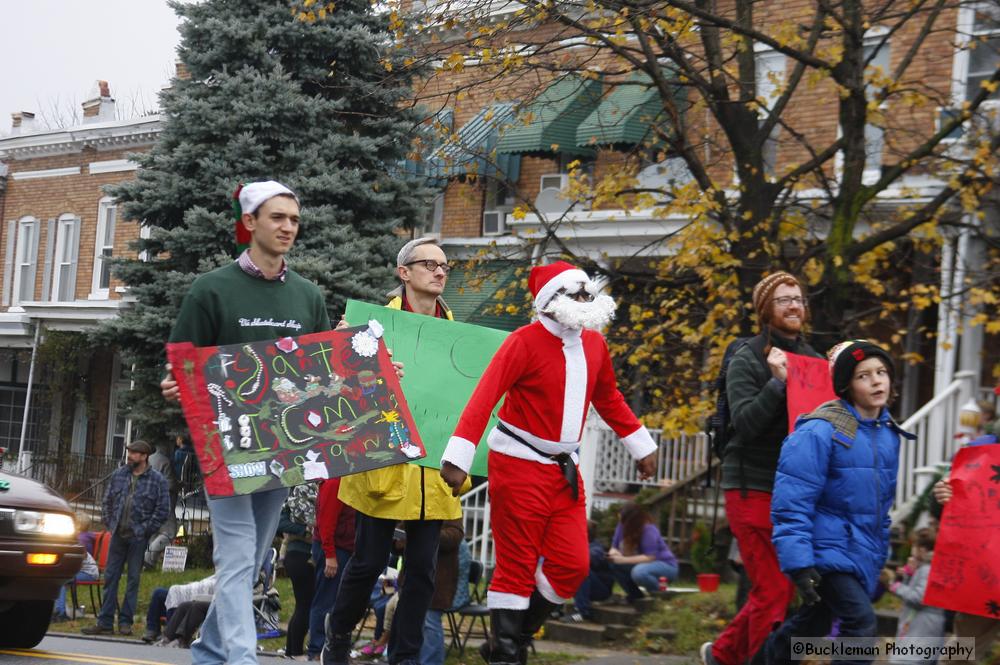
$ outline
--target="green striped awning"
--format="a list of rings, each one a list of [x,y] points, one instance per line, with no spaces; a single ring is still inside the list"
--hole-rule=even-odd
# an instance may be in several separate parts
[[[442,296],[451,308],[455,320],[502,330],[513,330],[529,322],[528,311],[522,306],[526,301],[526,290],[521,284],[521,280],[526,277],[529,264],[522,262],[496,260],[483,262],[471,267],[459,263],[451,272],[445,290]],[[503,310],[509,305],[517,305],[517,312],[513,314]]]
[[[579,126],[576,133],[577,146],[586,147],[617,145],[638,145],[651,135],[650,127],[654,124],[670,122],[663,109],[663,104],[658,90],[646,74],[636,73],[628,80],[617,84],[598,106]],[[675,99],[679,109],[684,109],[687,93],[686,88],[677,85]]]
[[[513,102],[497,103],[483,109],[456,132],[446,143],[436,150],[428,161],[428,174],[435,178],[446,178],[468,175],[492,176],[499,170],[508,181],[515,181],[519,178],[520,158],[506,154],[494,154],[497,142],[501,133],[513,122],[514,106]]]
[[[598,79],[585,79],[573,74],[562,77],[550,85],[532,101],[519,111],[517,121],[504,132],[497,145],[497,153],[518,154],[522,153],[553,152],[586,155],[593,155],[593,150],[588,146],[579,147],[576,138],[577,128],[597,107],[600,102],[602,85]]]

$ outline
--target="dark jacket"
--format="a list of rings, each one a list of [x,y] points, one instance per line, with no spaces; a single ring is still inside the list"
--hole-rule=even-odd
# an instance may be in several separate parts
[[[889,511],[894,501],[898,468],[900,437],[915,438],[899,429],[884,408],[877,419],[862,419],[854,407],[841,399],[822,404],[814,412],[798,419],[795,432],[783,444],[771,505],[773,540],[782,570],[786,573],[813,566],[821,573],[835,571],[853,574],[865,587],[869,594],[874,593],[880,571],[888,555],[890,518]]]
[[[442,521],[437,560],[434,593],[432,597],[430,609],[445,611],[452,607],[458,582],[458,572],[459,568],[458,553],[459,544],[464,538],[463,522],[461,518]]]
[[[728,403],[734,432],[725,449],[722,467],[722,489],[745,489],[772,492],[775,472],[782,442],[788,434],[787,411],[785,384],[772,376],[770,370],[749,345],[744,345],[733,357],[728,367],[726,381]],[[816,357],[822,357],[799,337],[794,342],[773,333],[770,337],[771,344],[787,352]]]
[[[131,516],[129,526],[135,538],[147,538],[158,531],[168,518],[170,505],[167,483],[161,474],[151,468],[147,468],[137,479],[131,506]],[[116,533],[130,490],[133,476],[131,467],[126,465],[121,467],[112,475],[103,503],[103,521],[110,533]]]

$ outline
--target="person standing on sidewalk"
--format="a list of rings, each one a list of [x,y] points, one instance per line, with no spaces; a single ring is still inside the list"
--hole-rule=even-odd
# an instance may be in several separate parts
[[[783,621],[794,594],[794,586],[781,572],[772,539],[770,512],[775,473],[782,442],[788,434],[786,390],[787,352],[816,357],[821,357],[804,341],[803,334],[809,311],[803,286],[795,276],[780,270],[762,279],[753,290],[752,301],[761,332],[736,352],[729,364],[726,382],[733,432],[723,456],[721,486],[724,491],[726,515],[751,584],[746,603],[716,640],[702,644],[700,654],[703,665],[742,665],[756,656],[773,628]]]
[[[119,468],[111,477],[103,503],[103,522],[112,534],[104,576],[104,597],[96,625],[82,629],[83,635],[113,634],[115,611],[118,608],[118,632],[123,635],[131,635],[134,614],[137,603],[144,555],[150,536],[158,531],[167,519],[170,505],[167,483],[163,476],[149,466],[148,460],[154,448],[146,441],[136,440],[127,446],[127,464]],[[127,584],[123,603],[118,607],[117,591],[123,567],[127,567]]]

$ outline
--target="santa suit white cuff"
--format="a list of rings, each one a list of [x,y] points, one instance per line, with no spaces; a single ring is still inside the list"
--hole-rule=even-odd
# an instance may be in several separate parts
[[[476,445],[472,442],[461,437],[453,436],[452,435],[441,458],[441,463],[448,462],[459,468],[466,473],[470,471],[476,452]]]
[[[530,597],[523,597],[514,594],[489,590],[487,593],[487,607],[490,609],[500,609],[527,610],[530,603]]]
[[[640,460],[657,450],[657,445],[653,440],[647,429],[641,425],[636,431],[621,439],[627,450],[634,459]]]

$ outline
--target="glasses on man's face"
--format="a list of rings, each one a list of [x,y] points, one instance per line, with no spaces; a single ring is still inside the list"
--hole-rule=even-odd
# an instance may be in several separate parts
[[[430,272],[434,272],[439,268],[446,274],[450,272],[451,266],[445,262],[436,262],[438,261],[427,259],[429,260],[422,260],[412,261],[404,265],[409,266],[419,264],[421,265]]]
[[[781,307],[787,307],[793,303],[800,306],[804,305],[805,299],[801,296],[783,296],[774,298],[772,301]]]

